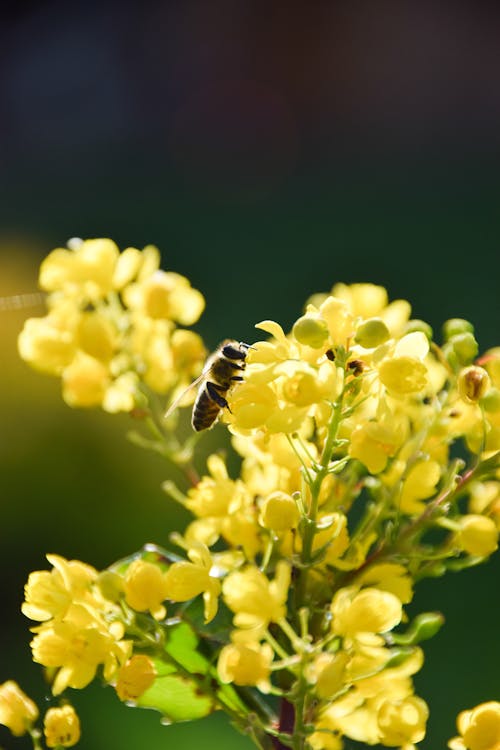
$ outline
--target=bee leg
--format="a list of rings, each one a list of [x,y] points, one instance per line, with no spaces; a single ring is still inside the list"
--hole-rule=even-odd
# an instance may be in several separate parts
[[[228,364],[234,369],[242,370],[243,371],[245,369],[245,365],[243,364],[239,364],[235,362],[232,362],[228,360]]]
[[[206,389],[210,398],[221,408],[225,408],[228,407],[228,402],[220,392],[221,387],[214,383],[208,381],[206,384]]]
[[[241,376],[233,376],[229,379],[231,379],[231,381],[242,381],[245,379]]]

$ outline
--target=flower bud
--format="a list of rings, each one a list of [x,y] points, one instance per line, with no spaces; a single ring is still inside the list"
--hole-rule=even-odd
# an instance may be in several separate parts
[[[385,323],[380,318],[373,318],[363,322],[357,329],[354,340],[358,344],[364,348],[373,348],[379,346],[389,339],[390,335],[389,331]]]
[[[498,531],[494,522],[491,518],[485,516],[473,514],[469,514],[461,517],[459,523],[460,529],[457,534],[456,539],[461,549],[471,555],[483,557],[490,555],[498,548]]]
[[[452,337],[449,343],[451,343],[459,363],[463,364],[467,364],[473,361],[476,356],[477,356],[479,348],[476,340],[474,336],[471,332],[465,332]]]
[[[260,519],[263,526],[276,532],[283,532],[297,527],[299,520],[299,512],[295,500],[289,495],[281,491],[277,491],[268,496],[262,506]]]
[[[80,738],[80,722],[74,708],[71,705],[67,704],[60,707],[49,708],[45,715],[44,722],[44,732],[47,746],[50,748],[71,747],[77,744]]]
[[[417,616],[411,623],[407,631],[401,634],[393,634],[394,642],[411,646],[416,645],[422,641],[432,638],[440,629],[444,623],[444,618],[442,614],[438,612],[424,612]]]
[[[443,336],[445,341],[448,341],[450,338],[463,333],[474,333],[474,327],[472,323],[464,319],[458,318],[446,320],[443,326]]]
[[[468,403],[475,403],[484,397],[490,386],[490,379],[488,373],[481,367],[472,365],[461,370],[458,376],[457,383],[458,391],[461,398]]]
[[[495,388],[490,388],[481,400],[481,404],[484,408],[486,412],[491,413],[498,413],[500,410],[500,391]]]
[[[431,326],[426,322],[422,320],[418,319],[413,319],[408,321],[405,328],[405,334],[409,333],[418,332],[422,332],[430,342],[433,338],[433,331]]]
[[[320,317],[307,314],[298,319],[293,326],[292,333],[296,340],[301,344],[317,349],[322,347],[326,341],[329,335],[327,323]]]

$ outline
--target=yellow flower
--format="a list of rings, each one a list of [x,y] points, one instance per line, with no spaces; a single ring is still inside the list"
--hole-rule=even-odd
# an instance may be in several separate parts
[[[494,552],[498,546],[498,530],[494,521],[490,518],[481,515],[471,514],[460,517],[458,521],[460,528],[456,535],[455,540],[461,549],[470,554],[476,556],[488,556]]]
[[[404,425],[395,420],[391,422],[386,418],[383,422],[371,421],[359,424],[353,430],[349,447],[349,453],[352,458],[356,458],[364,464],[370,473],[377,474],[384,470],[390,457],[394,456],[404,440],[405,434]]]
[[[124,298],[127,305],[131,309],[139,312],[152,319],[168,319],[184,325],[191,325],[198,320],[205,306],[205,302],[201,293],[192,287],[187,278],[176,273],[156,270],[153,274],[137,283],[132,284],[125,289]]]
[[[149,612],[155,619],[160,620],[164,619],[166,615],[166,607],[162,604],[168,596],[166,574],[156,564],[138,558],[130,564],[125,573],[124,593],[127,604],[133,609],[140,612]]]
[[[440,465],[437,461],[429,460],[422,460],[415,463],[410,469],[403,482],[400,501],[400,508],[403,513],[414,514],[419,514],[426,508],[425,504],[421,501],[434,495],[441,475],[441,469]]]
[[[82,295],[90,300],[96,300],[107,295],[113,288],[113,279],[117,262],[119,257],[119,250],[115,243],[108,239],[92,239],[72,242],[72,249],[56,248],[43,261],[40,268],[39,282],[42,289],[49,292],[61,291],[70,296]]]
[[[271,663],[273,659],[273,650],[269,644],[246,643],[233,643],[223,647],[219,655],[217,668],[221,681],[227,683],[231,682],[240,686],[255,686],[265,693],[269,692],[270,688],[269,676]]]
[[[470,710],[462,711],[457,718],[457,727],[460,735],[450,740],[448,746],[453,750],[497,750],[500,746],[500,703],[496,701],[490,701],[478,705]]]
[[[286,603],[291,573],[290,566],[284,561],[279,561],[276,567],[276,574],[274,580],[270,581],[257,567],[250,566],[243,570],[230,573],[223,582],[222,590],[226,604],[235,614],[234,623],[237,627],[249,631],[249,635],[259,632],[264,629],[272,622],[277,622],[286,616]]]
[[[91,407],[101,405],[107,389],[110,384],[110,374],[107,366],[98,360],[82,352],[78,352],[69,366],[65,368],[62,374],[63,397],[67,404],[73,407]]]
[[[97,571],[92,567],[77,560],[69,561],[59,555],[47,555],[47,559],[53,566],[52,571],[36,571],[30,574],[25,589],[25,601],[21,607],[23,614],[33,620],[44,621],[57,616],[62,617],[74,601],[82,601],[90,598],[90,587],[97,577]]]
[[[280,491],[276,491],[268,496],[261,505],[260,521],[264,527],[270,529],[276,533],[280,533],[297,527],[300,517],[296,501],[288,494]]]
[[[26,733],[31,727],[38,717],[39,713],[38,709],[34,702],[20,689],[16,682],[9,680],[0,685],[0,724],[5,726],[16,736],[20,736]]]
[[[44,731],[46,742],[48,747],[72,747],[80,740],[80,722],[73,706],[67,704],[57,708],[50,708],[46,713],[44,719]]]
[[[98,666],[103,664],[105,680],[110,680],[117,669],[128,657],[131,646],[130,642],[118,640],[116,636],[121,635],[124,629],[108,624],[95,612],[80,604],[75,604],[68,611],[64,620],[52,620],[34,629],[35,637],[31,642],[33,661],[58,670],[52,686],[53,695],[58,695],[68,687],[82,689],[94,679]]]
[[[391,747],[420,742],[425,736],[427,718],[429,713],[427,703],[417,696],[411,695],[401,700],[384,700],[378,710],[377,719],[381,735],[380,743]]]
[[[409,603],[413,597],[412,584],[412,579],[405,567],[396,563],[380,563],[371,566],[357,578],[359,585],[375,587],[393,594],[404,604]]]
[[[191,546],[187,553],[192,562],[182,561],[172,564],[164,575],[165,587],[167,598],[173,601],[186,601],[193,598],[203,592],[205,608],[204,614],[206,623],[211,621],[217,613],[218,599],[221,588],[219,581],[210,575],[212,560],[206,545],[199,543]]]
[[[402,619],[402,606],[400,600],[392,593],[373,588],[366,588],[358,592],[352,588],[345,588],[338,591],[333,600],[331,606],[333,617],[332,626],[334,632],[340,635],[352,636],[360,632],[383,633],[392,630]]]
[[[21,358],[38,370],[51,375],[59,376],[72,361],[76,351],[76,346],[73,321],[68,320],[68,317],[55,312],[41,318],[31,318],[26,321],[18,339],[18,350]]]
[[[343,690],[346,685],[346,679],[345,670],[349,657],[346,652],[340,651],[336,653],[322,653],[316,658],[307,671],[307,677],[309,682],[315,685],[315,689],[318,696],[323,699],[330,699]]]
[[[136,701],[154,682],[157,675],[156,669],[150,658],[144,654],[135,654],[118,670],[115,688],[118,697],[123,701]]]

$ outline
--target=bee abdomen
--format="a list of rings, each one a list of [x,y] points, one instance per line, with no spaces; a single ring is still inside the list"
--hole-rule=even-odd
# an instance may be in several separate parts
[[[210,428],[215,422],[221,410],[220,406],[212,400],[204,386],[200,391],[193,406],[192,419],[192,426],[194,430],[199,431]]]

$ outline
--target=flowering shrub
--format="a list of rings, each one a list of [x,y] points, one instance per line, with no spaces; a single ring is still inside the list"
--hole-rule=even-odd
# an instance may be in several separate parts
[[[41,265],[39,286],[47,292],[48,315],[27,320],[19,338],[19,353],[32,367],[61,378],[63,398],[71,406],[130,412],[145,428],[131,439],[158,452],[184,473],[184,485],[165,480],[164,491],[194,517],[183,533],[172,533],[170,549],[151,544],[100,572],[86,563],[47,554],[51,569],[33,572],[27,581],[22,612],[33,622],[32,657],[48,671],[53,696],[61,696],[61,704],[46,711],[42,728],[47,747],[72,747],[80,737],[79,719],[66,696],[68,688],[83,689],[96,678],[111,686],[126,705],[155,708],[171,722],[193,720],[220,709],[261,749],[337,750],[348,740],[409,750],[424,738],[429,710],[424,699],[415,694],[412,678],[424,664],[422,644],[444,624],[439,612],[423,612],[410,621],[404,611],[419,580],[482,563],[497,549],[500,524],[500,347],[480,355],[471,323],[460,319],[446,321],[440,345],[426,322],[412,319],[408,301],[389,301],[385,289],[371,284],[335,285],[330,293],[314,294],[288,334],[277,322],[267,320],[256,325],[267,336],[243,346],[226,342],[204,368],[207,353],[200,336],[188,329],[204,311],[204,297],[180,274],[162,271],[156,248],[119,250],[110,239],[72,240],[67,249],[53,250]],[[209,407],[232,436],[232,447],[241,460],[240,476],[231,477],[222,454],[209,455],[204,476],[197,475],[194,458],[201,431],[182,439],[184,413],[195,397],[194,379],[204,395],[197,408]],[[492,700],[458,715],[458,735],[448,743],[453,750],[497,750],[500,746],[500,704]],[[34,748],[43,747],[38,708],[12,680],[0,685],[0,721],[16,735],[31,734]]]

